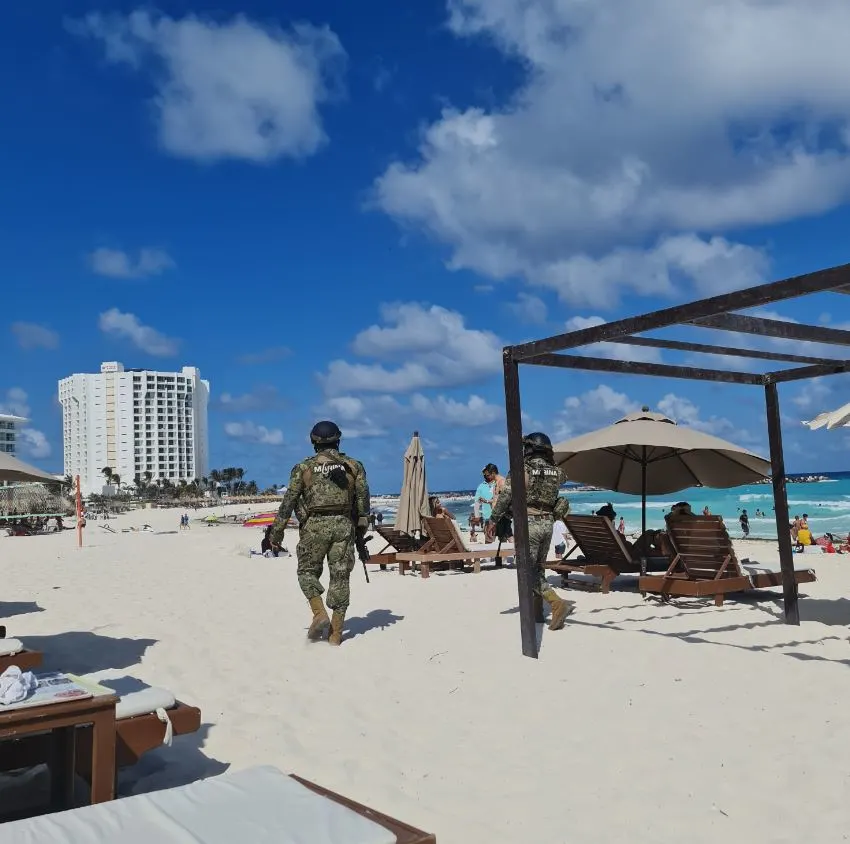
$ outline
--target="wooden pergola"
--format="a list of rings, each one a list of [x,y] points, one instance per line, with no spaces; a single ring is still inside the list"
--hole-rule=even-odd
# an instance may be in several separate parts
[[[784,619],[787,624],[799,625],[798,591],[794,574],[778,391],[779,384],[850,371],[850,360],[817,357],[748,348],[743,338],[740,346],[729,347],[646,336],[647,332],[671,328],[705,328],[745,335],[850,346],[850,331],[746,315],[735,312],[812,294],[828,292],[850,295],[850,263],[840,266],[554,336],[503,348],[505,395],[522,642],[523,655],[538,658],[537,622],[543,622],[542,602],[534,592],[536,573],[530,565],[526,490],[523,465],[522,429],[519,364],[527,365],[760,386],[764,392],[784,599]],[[789,366],[760,374],[725,368],[708,368],[607,358],[598,358],[566,353],[601,342],[619,343],[626,355],[629,346],[784,363]]]

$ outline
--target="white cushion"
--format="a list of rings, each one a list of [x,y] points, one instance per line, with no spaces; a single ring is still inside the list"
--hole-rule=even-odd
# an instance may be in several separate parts
[[[149,687],[142,690],[124,695],[120,697],[116,707],[116,719],[123,719],[155,712],[159,708],[167,710],[176,704],[176,699],[172,692],[164,688],[154,687]]]
[[[23,643],[17,639],[10,638],[6,639],[0,639],[0,656],[8,656],[16,654],[24,650]]]
[[[0,844],[120,844],[183,844],[190,842],[209,844],[381,844],[396,844],[396,837],[391,831],[308,789],[273,767],[256,767],[179,787],[0,825]]]

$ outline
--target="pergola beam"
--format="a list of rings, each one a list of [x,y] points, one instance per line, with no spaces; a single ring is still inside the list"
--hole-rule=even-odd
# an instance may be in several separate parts
[[[850,345],[850,331],[820,326],[814,326],[778,320],[750,316],[734,313],[715,315],[688,321],[698,326],[715,329],[797,341],[810,342],[839,345]]]
[[[810,378],[823,377],[829,375],[846,373],[850,367],[850,361],[836,361],[835,363],[791,368],[770,373],[765,376],[765,383],[776,383],[791,382]]]
[[[707,344],[696,343],[647,337],[624,337],[614,342],[626,345],[710,354],[714,355],[803,364],[830,364],[830,359],[824,358],[740,348],[736,347],[724,347]]]
[[[701,368],[632,361],[623,361],[601,358],[594,358],[577,355],[553,354],[541,354],[524,360],[526,364],[592,371],[598,371],[632,375],[645,375],[694,380],[701,380],[752,385],[761,385],[764,383],[762,374]]]
[[[519,362],[540,354],[565,350],[664,328],[738,310],[743,310],[809,294],[850,286],[850,263],[841,266],[758,286],[656,311],[640,316],[627,318],[510,347],[512,359]]]

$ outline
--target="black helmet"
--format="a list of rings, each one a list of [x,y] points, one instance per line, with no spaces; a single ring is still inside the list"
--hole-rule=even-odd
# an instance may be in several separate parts
[[[550,438],[545,434],[541,432],[534,432],[527,435],[523,438],[523,449],[526,454],[535,453],[552,454],[552,446]]]
[[[310,435],[311,443],[315,446],[324,446],[338,444],[341,438],[342,433],[337,425],[331,421],[319,421],[312,429]]]

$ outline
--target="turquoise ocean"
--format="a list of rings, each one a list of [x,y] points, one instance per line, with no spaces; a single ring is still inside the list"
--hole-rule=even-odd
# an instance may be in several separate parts
[[[749,517],[751,537],[768,539],[777,537],[773,508],[772,485],[758,484],[723,490],[696,488],[665,496],[649,496],[647,500],[647,527],[663,528],[665,514],[675,502],[688,501],[695,513],[701,513],[706,505],[714,515],[723,515],[733,537],[741,536],[736,522],[742,510],[746,509]],[[790,517],[807,514],[814,536],[820,536],[827,532],[846,537],[850,530],[850,473],[824,473],[828,479],[815,482],[788,482],[787,489]],[[570,500],[572,513],[590,514],[607,502],[611,502],[617,514],[625,519],[627,533],[638,533],[641,527],[641,502],[639,497],[618,494],[608,491],[588,491],[567,489],[562,493]],[[453,512],[461,524],[466,524],[472,512],[472,494],[444,492],[440,494],[442,503]],[[395,501],[384,499],[375,503],[375,509],[382,511],[387,522],[392,522],[395,512]]]

